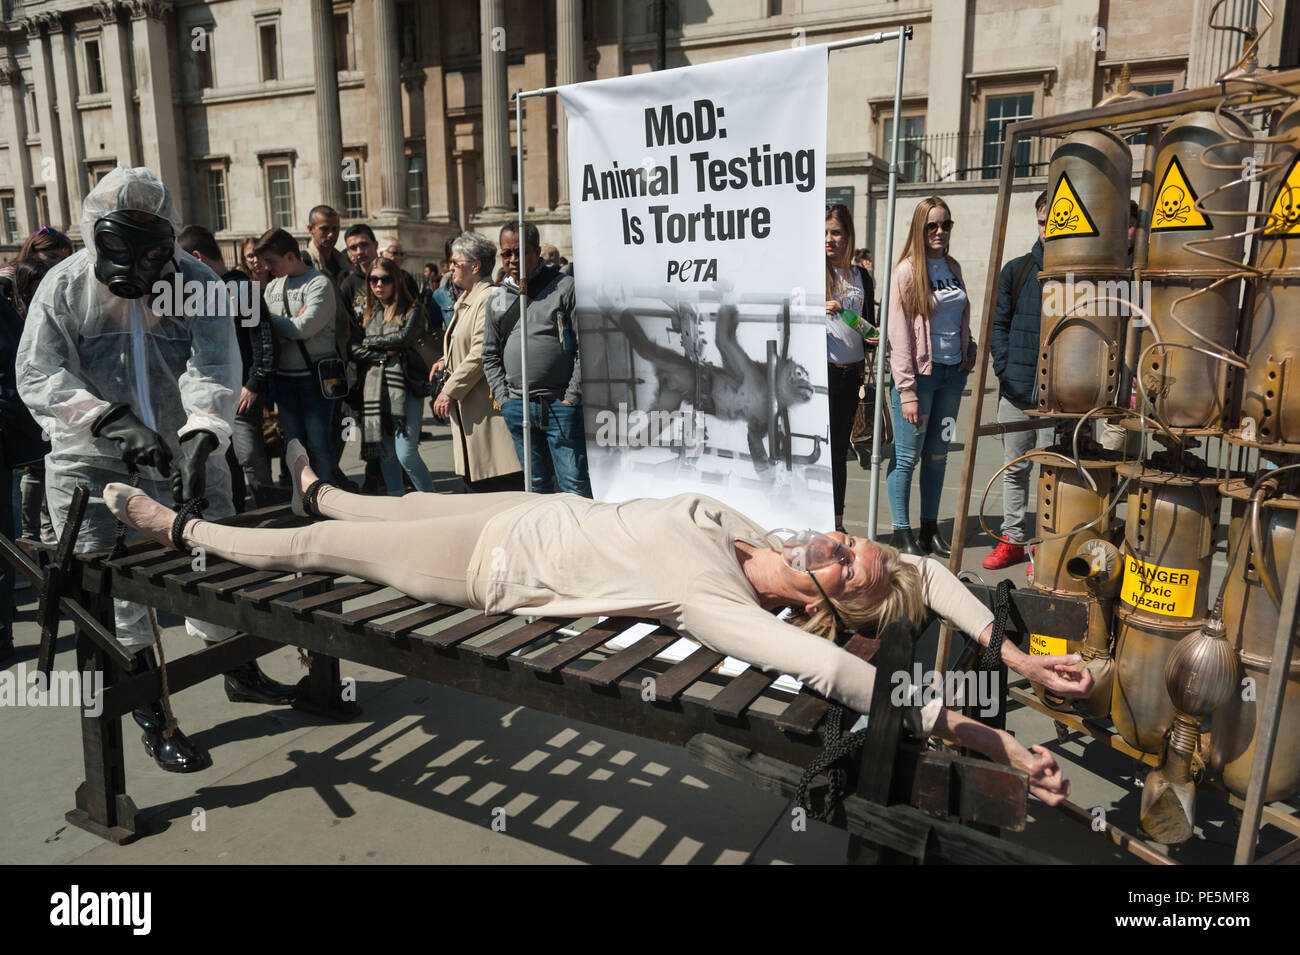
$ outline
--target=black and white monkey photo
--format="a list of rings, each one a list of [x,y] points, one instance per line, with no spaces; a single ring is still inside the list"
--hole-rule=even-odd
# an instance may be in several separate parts
[[[766,361],[752,358],[737,341],[739,310],[733,295],[724,295],[716,315],[715,344],[722,361],[718,366],[703,357],[702,321],[692,303],[670,302],[681,331],[682,349],[680,353],[650,339],[631,310],[621,300],[620,294],[602,293],[596,301],[606,323],[611,322],[623,332],[636,355],[650,363],[654,370],[657,388],[647,411],[677,411],[683,403],[692,403],[698,411],[725,421],[746,421],[748,447],[756,473],[761,474],[771,469],[771,455],[767,444],[773,397],[778,413],[811,400],[816,392],[805,366],[789,357],[778,358],[774,396]]]

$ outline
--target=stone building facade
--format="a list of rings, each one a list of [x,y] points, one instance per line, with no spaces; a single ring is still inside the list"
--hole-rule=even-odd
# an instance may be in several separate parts
[[[39,0],[3,0],[0,42],[0,249],[9,251],[43,223],[77,234],[81,199],[115,163],[150,166],[172,186],[186,221],[203,222],[230,246],[275,224],[303,236],[309,209],[322,201],[406,244],[409,266],[441,257],[444,240],[469,227],[493,233],[517,202],[515,88],[532,89],[836,40],[912,25],[904,72],[899,220],[904,225],[917,197],[939,191],[955,208],[954,252],[965,263],[985,260],[1003,130],[1009,121],[1087,107],[1111,89],[1124,63],[1138,88],[1157,92],[1207,83],[1240,53],[1240,36],[1207,29],[1212,0],[1070,0],[482,0],[478,3],[425,0]],[[846,200],[854,212],[860,246],[883,243],[883,195],[898,46],[890,42],[831,53],[827,198]],[[528,214],[563,251],[570,248],[564,122],[557,99],[528,98],[523,107],[524,193]],[[1046,156],[1031,152],[1019,174],[1010,243],[1032,242],[1031,198],[1043,187]],[[1294,63],[1296,4],[1278,1],[1259,56],[1264,65]],[[1252,24],[1257,6],[1249,0],[1229,0],[1218,16],[1227,23]]]

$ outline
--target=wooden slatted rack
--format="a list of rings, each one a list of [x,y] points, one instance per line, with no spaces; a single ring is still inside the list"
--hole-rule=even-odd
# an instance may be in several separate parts
[[[111,632],[113,596],[236,629],[236,637],[167,662],[168,685],[173,694],[284,645],[302,647],[311,657],[295,706],[330,718],[351,719],[360,709],[344,698],[340,658],[690,749],[706,766],[791,796],[801,768],[823,748],[823,723],[830,704],[812,692],[789,693],[772,686],[777,676],[751,668],[730,679],[714,672],[723,656],[703,647],[674,663],[654,659],[679,637],[660,626],[623,649],[608,650],[603,645],[641,620],[615,617],[583,626],[577,620],[493,615],[395,594],[378,584],[321,573],[256,572],[224,560],[196,569],[195,558],[153,543],[140,543],[113,560],[106,554],[79,555],[62,579],[62,593]],[[1025,826],[1028,785],[1024,773],[978,760],[923,749],[899,740],[899,711],[890,704],[890,673],[910,670],[915,633],[900,620],[876,642],[878,676],[867,762],[849,768],[854,787],[837,822],[869,847],[868,858],[948,861],[1043,862],[1046,857],[988,835],[988,828],[1019,830]],[[99,716],[82,716],[86,775],[67,820],[114,842],[124,842],[144,832],[146,821],[125,791],[120,717],[160,697],[161,681],[157,671],[131,676],[106,649],[103,632],[77,623],[77,668],[101,670],[106,688]],[[1,544],[8,559],[35,581],[54,558],[52,547]],[[284,527],[300,522],[282,507],[247,513],[231,521],[245,526]],[[814,807],[825,787],[812,791]]]

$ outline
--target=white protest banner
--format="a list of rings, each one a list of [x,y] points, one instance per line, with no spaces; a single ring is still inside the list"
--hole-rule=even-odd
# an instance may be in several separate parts
[[[611,501],[707,492],[767,526],[830,528],[833,521],[826,371],[824,211],[828,52],[823,45],[563,87],[558,91],[567,113],[575,276],[590,476],[596,498]]]

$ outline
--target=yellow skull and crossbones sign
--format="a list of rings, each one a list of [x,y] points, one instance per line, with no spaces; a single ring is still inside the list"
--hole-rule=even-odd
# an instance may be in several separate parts
[[[1275,203],[1275,217],[1279,212],[1285,221],[1280,228],[1288,231],[1294,228],[1300,221],[1300,195],[1288,185],[1284,185]]]
[[[1173,222],[1186,223],[1191,209],[1190,205],[1183,204],[1187,194],[1179,185],[1169,184],[1160,194],[1156,216],[1156,226]]]
[[[1069,198],[1060,197],[1054,204],[1051,211],[1051,219],[1048,230],[1050,232],[1072,230],[1078,222],[1079,216],[1074,214],[1074,204]]]

